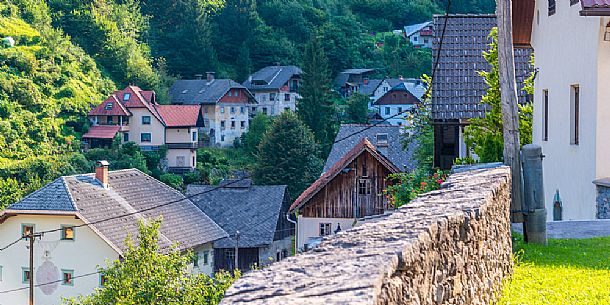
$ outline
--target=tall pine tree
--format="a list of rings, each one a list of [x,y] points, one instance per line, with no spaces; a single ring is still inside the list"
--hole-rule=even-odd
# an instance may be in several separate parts
[[[295,198],[318,177],[322,169],[322,160],[318,157],[319,149],[312,133],[302,121],[291,111],[286,111],[275,118],[271,127],[265,134],[259,147],[257,164],[253,175],[254,183],[262,185],[271,185],[286,184],[291,198]]]
[[[313,35],[310,40],[305,49],[303,64],[303,71],[302,84],[300,91],[302,98],[298,101],[297,108],[297,112],[300,118],[313,132],[317,141],[322,147],[322,155],[324,155],[329,151],[337,129],[337,121],[336,110],[333,103],[330,85],[331,79],[328,65],[328,61],[323,48],[317,36]]]

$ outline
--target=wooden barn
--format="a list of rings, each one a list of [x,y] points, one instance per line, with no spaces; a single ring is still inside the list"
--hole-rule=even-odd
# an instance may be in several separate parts
[[[400,172],[400,169],[381,153],[367,138],[364,138],[340,159],[294,201],[290,209],[292,213],[298,214],[297,235],[297,243],[299,248],[303,248],[309,239],[321,237],[353,226],[355,219],[382,214],[388,209],[388,202],[384,193],[386,186],[388,174]]]

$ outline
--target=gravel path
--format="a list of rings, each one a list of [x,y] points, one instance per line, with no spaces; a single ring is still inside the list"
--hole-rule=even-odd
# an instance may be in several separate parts
[[[595,237],[610,236],[610,220],[587,220],[585,221],[559,221],[547,222],[547,238],[590,238]],[[514,231],[522,233],[522,224],[513,224],[512,226]]]

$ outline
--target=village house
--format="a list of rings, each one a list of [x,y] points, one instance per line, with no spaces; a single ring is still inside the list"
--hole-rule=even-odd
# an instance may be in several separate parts
[[[158,105],[154,91],[145,91],[136,86],[129,86],[122,90],[113,92],[107,99],[89,112],[88,117],[92,125],[83,136],[83,140],[89,148],[104,147],[109,147],[118,134],[122,143],[131,142],[138,144],[143,151],[157,150],[162,146],[167,146],[167,171],[181,173],[191,171],[196,167],[196,150],[199,146],[198,128],[203,127],[203,115],[201,106],[195,105]]]
[[[178,80],[170,87],[169,92],[170,99],[172,104],[183,105],[201,105],[203,108],[203,115],[204,127],[200,129],[203,137],[209,146],[229,147],[233,145],[235,140],[240,138],[242,134],[248,130],[249,122],[249,115],[250,107],[257,103],[254,97],[246,87],[230,79],[216,79],[213,72],[208,72],[206,79],[199,78],[191,80]]]
[[[410,41],[412,45],[418,48],[432,48],[432,44],[434,33],[434,25],[432,21],[428,21],[422,23],[406,26],[404,28],[404,33],[406,38]]]
[[[262,113],[268,115],[277,115],[286,110],[296,111],[296,101],[302,97],[298,94],[302,72],[299,67],[293,66],[268,66],[250,75],[243,84],[254,96],[254,97],[259,104],[251,107],[250,115],[253,116],[257,113]]]
[[[478,73],[482,71],[490,71],[491,67],[483,56],[483,51],[488,51],[490,40],[489,35],[492,29],[497,24],[495,15],[449,15],[447,22],[445,36],[451,38],[449,42],[443,44],[440,58],[435,57],[439,47],[440,31],[445,25],[445,15],[435,15],[434,20],[434,27],[438,30],[434,40],[433,49],[433,67],[438,64],[432,87],[432,116],[434,127],[434,166],[443,169],[450,169],[455,159],[471,156],[476,158],[466,146],[464,139],[464,128],[472,118],[484,117],[486,112],[490,110],[490,106],[480,103],[488,88],[484,78]],[[530,63],[532,51],[530,48],[516,48],[514,53],[519,103],[531,102],[530,96],[523,90],[524,80],[532,74],[533,70]]]
[[[610,2],[586,0],[579,1],[531,0],[522,2],[522,8],[514,13],[515,39],[523,45],[531,44],[535,52],[535,67],[538,72],[534,84],[534,99],[533,143],[541,145],[544,156],[543,167],[545,201],[549,219],[560,220],[577,220],[601,218],[610,218],[610,158],[610,138],[606,135],[610,127],[610,109],[608,99],[610,92]]]
[[[28,287],[30,277],[34,277],[34,284],[55,283],[36,287],[34,297],[38,305],[55,305],[61,303],[62,298],[90,294],[97,288],[104,286],[104,275],[97,272],[98,268],[107,266],[107,262],[120,259],[127,248],[124,241],[129,236],[137,239],[139,219],[143,221],[162,218],[159,241],[160,251],[166,252],[175,244],[180,251],[192,250],[198,258],[189,268],[193,273],[212,274],[214,269],[213,242],[228,236],[223,230],[181,193],[136,169],[109,171],[107,161],[99,161],[95,173],[70,176],[62,176],[0,212],[0,244],[6,245],[29,233],[53,230],[58,231],[45,234],[36,240],[34,248],[34,270],[29,270],[28,242],[25,238],[17,244],[0,252],[0,291]],[[27,289],[2,296],[1,304],[27,304],[29,293]],[[170,205],[157,207],[168,202],[176,202]]]
[[[356,92],[360,92],[363,86],[367,86],[372,75],[375,71],[375,69],[348,69],[341,72],[335,77],[334,82],[334,86],[342,97],[347,98]]]
[[[399,126],[383,125],[346,124],[341,126],[334,145],[327,159],[322,176],[301,194],[292,204],[290,212],[297,215],[297,249],[301,251],[313,247],[322,237],[334,234],[339,231],[351,228],[365,218],[384,214],[390,209],[384,191],[387,186],[387,178],[389,174],[394,173],[411,171],[416,167],[412,159],[413,145],[404,151],[400,140],[401,135]]]
[[[238,246],[238,268],[244,272],[255,267],[261,267],[283,259],[292,253],[293,246],[294,226],[287,218],[287,214],[290,203],[288,194],[285,185],[252,185],[251,179],[243,180],[226,180],[221,183],[222,189],[202,196],[195,196],[191,199],[203,212],[209,216],[230,235],[214,243],[214,270],[235,270],[235,247]],[[216,187],[209,185],[189,185],[186,192],[189,197]]]
[[[409,114],[408,112],[421,103],[423,95],[426,90],[425,84],[420,79],[388,79],[383,81],[375,92],[375,94],[384,89],[384,93],[371,104],[375,109],[386,122],[393,125],[399,125],[408,124],[407,119]],[[393,84],[387,91],[389,82]]]

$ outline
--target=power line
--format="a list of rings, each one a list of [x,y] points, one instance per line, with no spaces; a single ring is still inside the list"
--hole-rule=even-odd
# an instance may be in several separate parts
[[[440,39],[439,43],[439,47],[437,51],[436,61],[433,66],[430,86],[426,90],[423,96],[424,98],[428,97],[432,88],[432,83],[435,77],[436,72],[439,64],[439,60],[445,35],[447,25],[449,17],[449,13],[451,5],[451,0],[448,0],[445,15],[444,25],[442,30]],[[388,120],[399,116],[405,114],[411,110],[405,110],[384,119],[371,125],[367,126],[362,129],[349,134],[348,135],[334,141],[333,144],[340,142],[363,132],[381,124]]]

